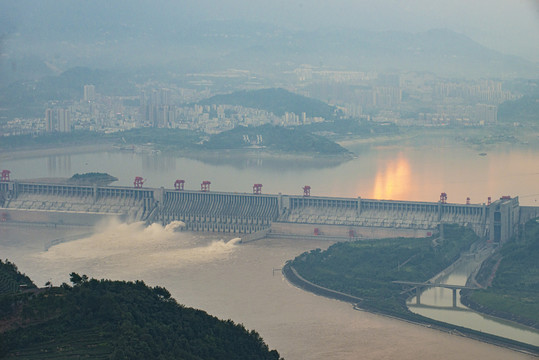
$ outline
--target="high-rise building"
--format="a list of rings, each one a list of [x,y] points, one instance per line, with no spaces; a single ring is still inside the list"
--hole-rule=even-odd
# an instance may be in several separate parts
[[[61,108],[57,109],[47,109],[45,112],[46,132],[56,132],[58,131],[63,132],[71,132],[71,117],[70,110]]]
[[[61,132],[70,132],[71,130],[71,120],[70,111],[67,109],[58,109],[58,130]]]
[[[170,105],[170,91],[171,90],[162,88],[161,90],[160,88],[160,101],[159,105]]]
[[[52,109],[46,109],[45,113],[46,131],[48,132],[52,132],[56,130],[56,115],[54,110]]]
[[[95,93],[95,86],[93,85],[84,85],[84,101],[95,101],[96,96]]]
[[[390,107],[401,104],[402,100],[402,90],[397,87],[378,87],[375,88],[373,100],[375,106],[380,107]]]
[[[493,124],[497,123],[497,108],[495,105],[481,104],[475,104],[475,112],[476,122],[486,124]]]

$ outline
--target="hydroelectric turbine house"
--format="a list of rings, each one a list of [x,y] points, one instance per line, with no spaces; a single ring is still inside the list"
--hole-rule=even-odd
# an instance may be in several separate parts
[[[539,215],[539,207],[519,207],[518,197],[506,196],[486,204],[457,204],[447,203],[447,195],[443,192],[438,202],[422,202],[310,196],[311,186],[303,186],[303,195],[262,194],[262,184],[254,184],[252,193],[210,192],[210,181],[203,181],[200,191],[184,190],[185,180],[176,180],[173,189],[143,187],[144,179],[136,177],[133,187],[59,184],[36,182],[21,182],[10,179],[9,172],[4,172],[0,184],[0,221],[22,223],[28,222],[52,225],[91,225],[108,218],[116,218],[122,221],[144,221],[148,223],[157,222],[165,225],[173,221],[185,222],[185,230],[230,233],[276,237],[329,238],[337,240],[402,236],[407,237],[427,237],[438,231],[440,224],[448,223],[471,227],[479,236],[494,242],[502,243],[518,232],[519,224]]]

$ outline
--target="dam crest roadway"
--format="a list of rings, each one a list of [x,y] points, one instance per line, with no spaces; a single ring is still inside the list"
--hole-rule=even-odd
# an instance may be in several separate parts
[[[518,197],[505,196],[488,204],[461,204],[447,203],[443,197],[437,202],[425,202],[310,196],[310,187],[304,186],[304,195],[261,194],[261,184],[253,185],[253,193],[215,192],[210,191],[210,181],[201,183],[201,191],[184,190],[182,184],[175,183],[175,189],[155,188],[143,188],[141,181],[133,187],[64,184],[11,180],[7,178],[0,182],[0,220],[23,223],[27,222],[54,225],[92,225],[111,217],[126,221],[158,222],[165,225],[175,221],[185,222],[185,230],[242,234],[242,241],[248,241],[266,237],[294,237],[341,240],[393,237],[429,237],[440,228],[440,224],[449,223],[470,227],[479,236],[495,243],[503,243],[518,232],[519,225],[532,218],[539,216],[539,207],[519,207]]]

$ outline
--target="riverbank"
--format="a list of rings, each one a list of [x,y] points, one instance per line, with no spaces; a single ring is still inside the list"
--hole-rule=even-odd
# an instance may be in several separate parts
[[[283,268],[282,272],[287,281],[293,285],[305,291],[313,293],[317,295],[350,303],[356,308],[375,314],[384,316],[440,331],[447,333],[461,336],[528,354],[539,356],[539,346],[535,346],[466,328],[446,323],[427,318],[410,312],[406,314],[385,311],[370,305],[359,298],[316,285],[306,280],[298,274],[288,261]]]
[[[471,293],[467,290],[463,290],[461,293],[461,297],[460,300],[462,304],[471,309],[479,313],[487,315],[512,322],[518,324],[526,326],[539,331],[539,324],[533,320],[522,317],[517,315],[502,311],[490,308],[472,300],[469,295]]]
[[[537,284],[539,280],[539,266],[536,261],[539,254],[539,222],[535,218],[526,223],[516,238],[505,244],[495,254],[482,264],[475,277],[476,281],[481,284],[483,289],[475,292],[463,292],[461,299],[462,303],[478,312],[521,324],[539,331],[539,302]]]
[[[30,158],[34,158],[50,156],[70,154],[93,153],[104,152],[114,150],[113,144],[103,143],[105,144],[98,144],[62,147],[62,146],[47,147],[31,148],[19,149],[11,151],[2,151],[0,154],[0,160],[8,160]]]
[[[468,128],[444,126],[446,127],[401,127],[400,132],[396,134],[367,137],[352,136],[348,137],[343,137],[336,140],[338,144],[346,148],[355,147],[365,145],[387,145],[403,143],[407,143],[422,144],[434,142],[438,143],[443,139],[443,143],[447,146],[448,141],[455,146],[459,145],[471,148],[475,151],[488,151],[496,148],[496,147],[509,145],[513,147],[531,147],[535,148],[539,147],[539,131],[537,128],[527,127],[500,126],[488,127],[484,126],[478,127],[466,127]]]
[[[211,150],[205,149],[196,150],[194,149],[172,150],[168,154],[211,163],[222,160],[229,161],[240,159],[274,159],[323,162],[336,165],[354,158],[355,154],[347,153],[333,155],[287,152],[270,150],[262,148],[249,148],[245,149]],[[155,150],[151,147],[141,149],[135,146],[132,147],[120,148],[112,142],[107,143],[89,144],[74,146],[48,146],[7,150],[0,152],[0,160],[9,160],[50,156],[71,154],[94,153],[111,151],[134,152],[146,152],[151,155]]]

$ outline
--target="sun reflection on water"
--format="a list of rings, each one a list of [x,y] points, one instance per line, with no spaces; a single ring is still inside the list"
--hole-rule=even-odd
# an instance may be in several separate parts
[[[379,163],[370,197],[374,199],[407,199],[412,186],[412,175],[410,163],[403,153],[399,153],[395,160],[387,161],[385,160]]]

